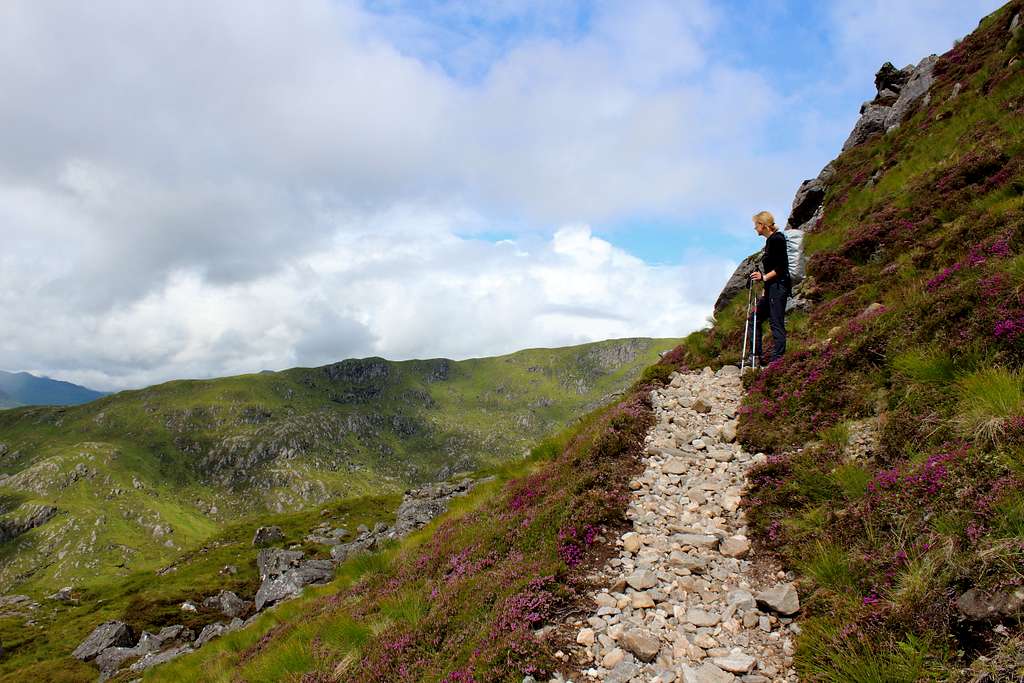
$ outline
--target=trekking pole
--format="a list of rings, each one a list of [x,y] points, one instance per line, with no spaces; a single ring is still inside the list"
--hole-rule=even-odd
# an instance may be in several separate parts
[[[757,324],[757,295],[755,290],[754,297],[754,303],[751,348],[751,367],[757,370],[758,366],[757,343],[759,335],[759,332]]]
[[[744,314],[745,324],[744,329],[743,344],[741,352],[741,374],[744,370],[747,359],[747,350],[748,334],[750,323],[750,309],[751,295],[753,287],[752,282],[748,276],[747,281],[747,285],[748,295],[746,308],[744,310]]]

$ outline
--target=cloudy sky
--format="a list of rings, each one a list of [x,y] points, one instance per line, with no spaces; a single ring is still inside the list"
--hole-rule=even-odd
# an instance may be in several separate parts
[[[464,358],[623,336],[680,336],[702,325],[724,280],[739,260],[758,247],[748,216],[765,207],[784,220],[795,188],[837,154],[883,60],[902,65],[947,49],[1001,3],[995,0],[675,1],[467,0],[178,0],[171,2],[3,0],[0,17],[0,369],[32,371],[109,390],[180,377],[204,377],[324,363],[352,356]]]

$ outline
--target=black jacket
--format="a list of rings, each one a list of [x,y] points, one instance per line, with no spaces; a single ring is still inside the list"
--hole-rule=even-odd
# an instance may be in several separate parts
[[[764,274],[775,270],[776,276],[768,280],[768,284],[778,282],[789,288],[790,284],[787,243],[785,236],[781,231],[777,231],[767,237],[762,264]]]

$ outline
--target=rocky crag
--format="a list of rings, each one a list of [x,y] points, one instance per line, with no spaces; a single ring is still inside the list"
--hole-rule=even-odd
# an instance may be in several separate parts
[[[932,55],[922,60],[917,66],[910,65],[897,69],[887,61],[875,75],[876,94],[873,99],[862,104],[859,117],[843,147],[844,151],[895,130],[914,113],[918,106],[928,106],[929,90],[934,80],[934,69],[939,57]],[[836,174],[834,162],[829,162],[815,178],[804,180],[796,192],[784,230],[814,231],[823,217],[826,190]],[[749,274],[759,266],[762,252],[758,251],[743,259],[723,288],[714,305],[715,315],[720,312],[746,287]],[[787,306],[787,311],[806,309],[807,303],[803,298],[804,288],[798,284]],[[873,183],[880,177],[880,173],[868,180]]]
[[[618,554],[593,578],[602,588],[591,596],[596,610],[583,622],[578,622],[576,659],[585,667],[575,680],[615,683],[707,683],[796,681],[793,669],[794,635],[800,631],[793,620],[800,607],[796,589],[769,559],[752,552],[741,498],[746,488],[746,471],[766,459],[764,453],[748,454],[735,442],[737,412],[743,391],[736,366],[724,366],[719,370],[674,374],[666,387],[651,392],[657,422],[647,436],[645,471],[631,483],[633,493],[627,514],[634,527],[617,541]]]

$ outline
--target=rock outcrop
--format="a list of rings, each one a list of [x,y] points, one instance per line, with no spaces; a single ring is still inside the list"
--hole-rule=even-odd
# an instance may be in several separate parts
[[[734,296],[746,288],[750,274],[760,265],[762,254],[763,252],[759,251],[745,258],[737,267],[726,283],[716,301],[714,307],[714,313],[717,314],[732,300]]]
[[[473,480],[466,478],[457,483],[441,483],[429,484],[420,488],[406,491],[397,513],[394,529],[398,536],[403,536],[422,527],[447,510],[448,506],[453,498],[466,495],[473,485]]]
[[[894,129],[909,117],[920,101],[926,97],[934,79],[933,73],[938,57],[934,55],[922,59],[916,67],[910,65],[898,70],[890,63],[884,64],[876,74],[875,81],[877,94],[873,100],[862,105],[860,116],[842,148],[845,151],[883,133]]]
[[[128,624],[118,621],[108,621],[96,627],[84,641],[72,652],[72,656],[82,661],[88,661],[93,659],[103,651],[112,647],[129,647],[135,644],[134,632]]]
[[[57,514],[58,508],[48,505],[29,505],[21,514],[0,520],[0,544],[9,541],[35,528],[44,524]]]
[[[284,539],[284,535],[282,529],[277,526],[269,526],[265,527],[259,527],[255,532],[252,544],[257,547],[261,547],[277,543],[281,543]]]

